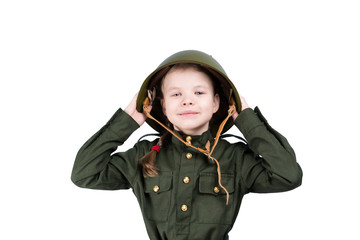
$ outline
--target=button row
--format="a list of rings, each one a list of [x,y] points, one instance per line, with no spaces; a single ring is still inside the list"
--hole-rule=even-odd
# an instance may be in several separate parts
[[[153,188],[153,190],[156,194],[160,189],[158,185],[157,185],[156,184]],[[184,177],[183,182],[186,184],[190,182],[190,178],[188,177]],[[213,190],[215,193],[219,193],[220,192],[220,188],[216,186],[215,186]]]
[[[153,188],[153,190],[156,194],[160,189],[159,186],[155,185]],[[186,184],[190,182],[190,178],[188,177],[184,177],[183,182]],[[215,193],[219,193],[220,192],[220,188],[216,186],[215,186],[213,190]]]
[[[184,213],[185,212],[188,210],[188,206],[184,204],[182,206],[181,204],[181,209]],[[186,184],[190,182],[190,178],[186,176],[186,177],[183,178],[183,182]],[[191,136],[187,136],[186,138],[186,142],[189,144],[191,144],[191,140],[192,140]],[[191,153],[187,153],[186,156],[187,159],[191,159],[192,158],[192,154]]]

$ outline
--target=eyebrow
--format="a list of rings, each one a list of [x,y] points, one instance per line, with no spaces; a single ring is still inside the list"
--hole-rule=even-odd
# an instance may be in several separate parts
[[[194,86],[194,88],[211,88],[211,87],[204,85],[196,85],[198,86]]]
[[[192,88],[211,88],[205,85],[197,85]],[[171,87],[167,90],[175,90],[182,89],[182,87],[172,86],[174,87]]]
[[[178,87],[170,87],[171,88],[167,89],[169,91],[174,90],[178,90],[182,88]]]

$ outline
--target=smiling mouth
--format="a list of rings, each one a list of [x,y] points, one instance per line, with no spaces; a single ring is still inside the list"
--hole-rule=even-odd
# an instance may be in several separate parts
[[[183,112],[178,115],[182,116],[193,116],[198,114],[198,112],[188,111],[184,112]]]

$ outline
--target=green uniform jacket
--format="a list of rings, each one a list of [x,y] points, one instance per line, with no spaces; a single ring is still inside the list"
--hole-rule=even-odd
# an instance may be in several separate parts
[[[216,164],[201,153],[187,146],[172,136],[172,144],[167,148],[162,148],[157,156],[157,166],[160,170],[159,176],[144,178],[138,161],[158,142],[141,141],[128,151],[113,153],[139,126],[130,116],[120,109],[114,115],[107,124],[103,127],[82,146],[77,155],[72,172],[72,180],[77,186],[85,188],[111,190],[132,188],[138,200],[150,239],[155,240],[165,239],[176,240],[184,239],[213,240],[228,239],[228,233],[231,229],[237,216],[243,196],[250,192],[264,193],[285,191],[293,189],[301,185],[302,177],[302,171],[296,160],[294,151],[284,137],[271,128],[258,109],[253,110],[249,108],[240,113],[235,123],[247,140],[249,144],[239,143],[231,144],[225,140],[220,140],[212,155],[220,163],[222,184],[230,193],[229,204],[226,206],[226,193],[218,185],[218,178]],[[213,144],[214,140],[209,131],[199,136],[192,136],[192,145],[205,149],[205,145],[208,140]]]

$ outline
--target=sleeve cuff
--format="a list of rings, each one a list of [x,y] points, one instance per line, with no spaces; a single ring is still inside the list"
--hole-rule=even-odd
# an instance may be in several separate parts
[[[256,106],[255,110],[248,108],[240,112],[239,115],[234,122],[238,129],[242,132],[245,137],[248,135],[251,130],[259,126],[263,126],[263,122],[259,118],[257,113],[258,109]]]
[[[120,108],[112,117],[108,122],[107,124],[109,129],[114,133],[120,137],[124,141],[136,130],[140,127],[136,121],[133,118]]]

